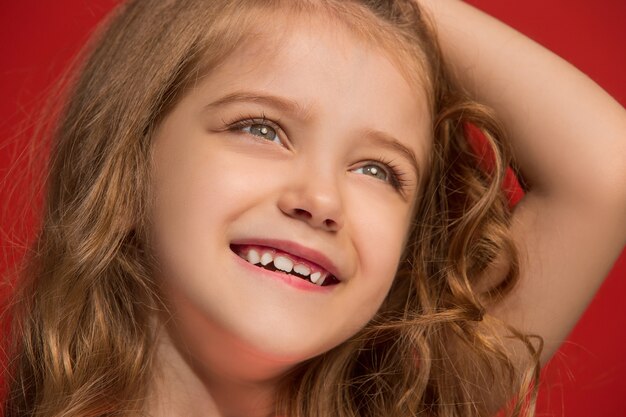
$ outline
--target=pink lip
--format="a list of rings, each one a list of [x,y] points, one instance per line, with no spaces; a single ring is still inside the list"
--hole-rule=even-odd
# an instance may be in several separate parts
[[[252,238],[233,241],[232,245],[252,245],[263,246],[273,248],[296,256],[319,266],[335,277],[338,281],[342,281],[342,278],[337,267],[323,254],[315,250],[290,241],[263,239],[256,239]]]

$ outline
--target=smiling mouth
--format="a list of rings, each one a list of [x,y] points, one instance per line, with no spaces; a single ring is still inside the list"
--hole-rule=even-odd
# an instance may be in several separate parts
[[[253,245],[231,245],[231,250],[241,258],[255,266],[270,271],[288,274],[299,278],[317,286],[329,286],[338,284],[339,280],[327,271],[314,263],[277,249],[263,246]]]

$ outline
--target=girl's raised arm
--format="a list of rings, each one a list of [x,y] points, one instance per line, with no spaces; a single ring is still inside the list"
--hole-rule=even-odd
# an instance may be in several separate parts
[[[479,100],[494,108],[505,125],[524,179],[531,188],[515,209],[512,228],[513,238],[520,251],[520,281],[512,293],[493,308],[492,313],[525,332],[543,336],[545,344],[541,359],[544,363],[556,350],[583,312],[626,243],[626,111],[595,83],[568,63],[511,28],[458,0],[419,0],[433,17],[445,56],[464,86]],[[494,279],[503,276],[500,271]]]

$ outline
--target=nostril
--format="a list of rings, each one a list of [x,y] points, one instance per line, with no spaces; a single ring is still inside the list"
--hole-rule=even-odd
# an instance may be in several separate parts
[[[337,224],[334,220],[330,219],[326,219],[324,222],[324,226],[325,224],[326,228],[331,229],[331,230],[336,228]]]
[[[303,209],[297,208],[295,208],[293,212],[294,212],[294,215],[301,218],[309,219],[313,216],[309,212]]]

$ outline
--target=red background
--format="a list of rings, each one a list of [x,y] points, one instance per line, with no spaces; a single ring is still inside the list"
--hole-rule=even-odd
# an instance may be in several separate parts
[[[34,115],[43,104],[51,86],[67,63],[85,41],[95,25],[114,4],[115,0],[29,0],[13,1],[3,0],[0,4],[0,148],[0,180],[11,177],[9,167],[22,148]],[[566,342],[547,367],[543,378],[537,416],[587,417],[592,416],[626,416],[626,251],[624,251],[589,308]],[[578,0],[527,1],[468,0],[473,4],[506,22],[562,56],[586,73],[624,105],[626,105],[626,3],[622,0],[600,0],[593,2]],[[0,183],[0,199],[9,210],[2,216],[0,270],[4,269],[21,249],[7,249],[24,240],[29,222],[28,215],[18,203],[20,192],[9,193],[11,181]]]

